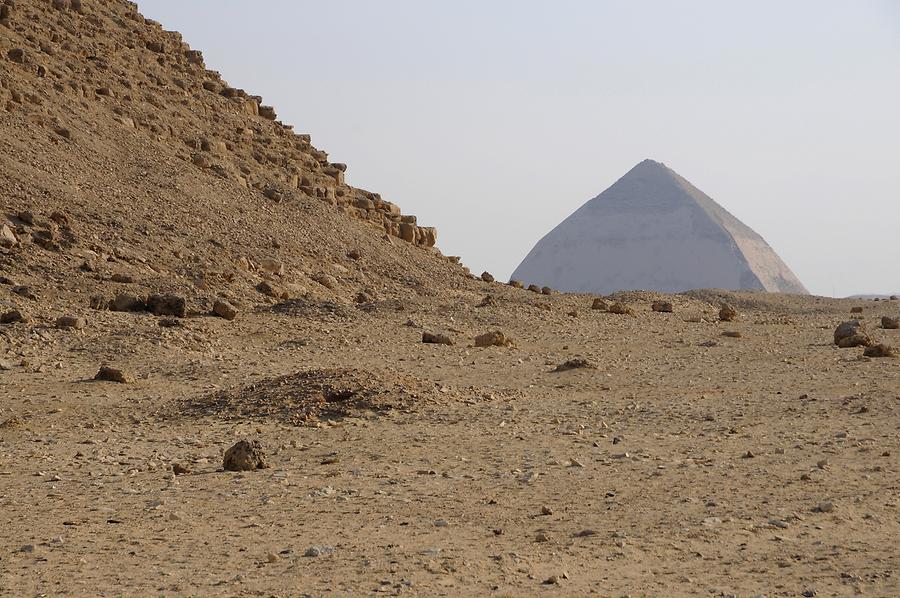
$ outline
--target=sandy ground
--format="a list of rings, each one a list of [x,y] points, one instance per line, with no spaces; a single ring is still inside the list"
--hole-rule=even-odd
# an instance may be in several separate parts
[[[415,595],[786,596],[900,595],[900,359],[861,359],[861,349],[838,350],[831,343],[832,328],[849,312],[850,303],[789,297],[754,307],[757,296],[746,296],[738,323],[715,322],[713,305],[676,296],[676,314],[654,313],[635,296],[636,318],[591,311],[586,296],[542,296],[486,284],[498,296],[498,306],[479,308],[471,292],[362,309],[279,314],[263,308],[232,321],[203,317],[187,318],[181,328],[160,328],[154,316],[96,312],[83,332],[14,324],[0,330],[7,343],[0,388],[0,489],[0,595],[208,595],[317,596],[378,593]],[[283,374],[336,366],[376,386],[386,379],[412,390],[391,409],[347,409],[345,414],[294,426],[279,415],[224,410],[209,416],[188,407],[220,389],[236,389]],[[259,439],[268,451],[271,469],[242,473],[221,472],[223,451],[240,438]],[[497,327],[516,341],[515,348],[473,348],[473,336]],[[87,381],[108,361],[136,378],[129,385]],[[419,343],[422,330],[449,332],[454,347]],[[900,311],[898,302],[866,303],[867,320]],[[551,372],[574,355],[589,359],[597,368]],[[900,332],[874,329],[874,336],[900,344]],[[391,406],[397,387],[386,383],[381,406]],[[173,476],[174,462],[187,465],[193,473]],[[742,338],[722,337],[723,330],[739,330]]]

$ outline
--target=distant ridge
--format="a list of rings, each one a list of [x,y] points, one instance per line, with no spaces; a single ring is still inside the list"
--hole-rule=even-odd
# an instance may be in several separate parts
[[[605,293],[635,289],[676,292],[700,288],[715,288],[808,294],[807,290],[763,238],[674,171],[659,162],[645,159],[604,192],[578,209],[538,242],[515,271],[512,278],[565,291]]]

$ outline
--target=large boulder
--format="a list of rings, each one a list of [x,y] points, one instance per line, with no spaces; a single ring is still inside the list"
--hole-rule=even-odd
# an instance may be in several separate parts
[[[420,244],[426,247],[432,247],[436,244],[437,238],[437,229],[434,227],[419,227],[420,237]]]
[[[403,222],[401,222],[399,226],[400,238],[408,242],[413,243],[415,242],[416,234],[416,227],[414,224]]]
[[[872,341],[865,329],[865,324],[858,320],[851,320],[842,323],[837,327],[834,333],[834,344],[841,348],[849,348],[863,346],[867,347],[872,345]]]

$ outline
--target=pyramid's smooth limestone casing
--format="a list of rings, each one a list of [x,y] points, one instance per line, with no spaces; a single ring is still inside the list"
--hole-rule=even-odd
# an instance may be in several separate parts
[[[578,209],[538,242],[515,271],[512,279],[569,292],[604,293],[635,289],[674,292],[703,288],[750,290],[806,294],[807,290],[764,239],[675,172],[658,162],[646,160],[636,166],[607,190]]]

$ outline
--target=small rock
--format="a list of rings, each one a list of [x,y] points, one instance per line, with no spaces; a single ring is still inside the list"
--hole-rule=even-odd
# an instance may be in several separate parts
[[[734,307],[727,303],[722,303],[719,313],[719,317],[720,321],[724,321],[728,322],[733,321],[738,317],[738,312]]]
[[[541,289],[541,293],[546,296],[552,295],[553,291],[550,287],[544,285]]]
[[[12,230],[9,226],[4,224],[0,229],[0,247],[11,248],[15,246],[19,243],[18,239]]]
[[[223,468],[227,471],[251,471],[259,469],[265,469],[269,467],[266,456],[259,441],[241,440],[226,451],[223,460]]]
[[[491,283],[495,281],[495,279],[493,275],[486,271],[481,274],[481,280],[485,282]]]
[[[14,48],[7,51],[7,56],[10,61],[17,63],[22,64],[26,62],[26,54],[24,49],[20,48]]]
[[[541,287],[538,287],[540,286],[534,284],[530,284],[527,289],[528,291],[539,294],[541,293]]]
[[[329,546],[311,546],[305,551],[304,556],[307,557],[317,557],[334,553],[334,548]]]
[[[819,503],[813,510],[816,512],[825,513],[829,513],[834,511],[835,507],[833,503],[829,501],[824,501]]]
[[[494,331],[483,334],[475,338],[475,347],[484,347],[497,346],[508,347],[513,345],[512,340],[507,338],[504,333],[498,330],[499,331]]]
[[[742,338],[742,333],[739,331],[723,331],[722,336],[730,338]]]
[[[867,347],[864,351],[864,356],[872,358],[889,358],[896,357],[897,353],[892,347],[885,344],[879,344]]]
[[[56,327],[60,329],[83,329],[86,325],[86,321],[84,318],[72,316],[62,316],[56,319]]]
[[[121,273],[116,273],[111,276],[110,280],[117,283],[124,284],[130,284],[134,282],[133,277],[127,274]],[[89,270],[82,268],[88,271],[96,271],[94,270]]]
[[[97,374],[95,375],[94,380],[99,381],[104,381],[120,383],[124,384],[129,382],[129,378],[122,370],[107,366],[101,366]]]
[[[360,260],[362,258],[362,254],[359,249],[352,249],[346,254],[348,258],[353,260],[356,261]]]
[[[320,273],[312,277],[314,281],[331,290],[335,290],[338,286],[338,282],[336,278],[328,274]]]
[[[634,316],[634,310],[629,306],[619,302],[611,304],[608,309],[609,313],[620,315],[627,315]]]
[[[186,316],[186,300],[182,297],[172,294],[152,294],[147,298],[146,303],[148,311],[158,316],[169,316],[183,318]]]
[[[20,311],[14,309],[0,314],[0,324],[9,324],[28,321],[26,319]]]
[[[881,321],[883,329],[900,329],[900,317],[892,317],[884,316]]]
[[[497,303],[493,296],[487,294],[477,306],[477,307],[481,307],[496,306]]]
[[[138,312],[147,311],[147,306],[145,301],[135,295],[122,293],[117,295],[113,300],[109,302],[109,310],[117,312]]]
[[[31,288],[25,285],[18,285],[11,288],[11,292],[18,295],[30,300],[37,301],[37,296]]]
[[[176,476],[181,475],[187,475],[193,473],[190,467],[180,463],[176,462],[172,464],[172,471]]]
[[[855,306],[850,309],[850,313],[853,314],[859,314],[863,313],[864,309],[862,306]]]
[[[362,305],[372,303],[374,300],[373,296],[364,291],[360,291],[354,298],[355,303]]]
[[[273,285],[268,281],[263,280],[256,286],[256,290],[262,294],[276,299],[281,298],[286,298],[286,293],[285,293]]]
[[[662,313],[674,313],[674,307],[672,303],[667,301],[654,301],[651,306],[652,311]]]
[[[545,516],[549,516],[553,514],[553,509],[547,506],[542,506],[541,510],[541,514]]]
[[[609,311],[609,305],[604,299],[600,298],[594,298],[591,308],[594,310],[605,311]]]
[[[229,302],[225,300],[219,299],[214,302],[213,309],[213,313],[224,319],[231,321],[237,317],[238,313],[237,309]]]
[[[269,258],[260,259],[259,265],[260,269],[270,274],[278,276],[283,276],[285,272],[285,266],[283,262]]]
[[[100,295],[93,295],[90,299],[89,305],[91,309],[98,310],[105,310],[110,308],[110,302],[104,296]]]
[[[556,372],[562,372],[574,369],[597,369],[594,364],[583,358],[574,358],[568,360],[563,363],[558,365],[553,371]]]
[[[423,332],[422,337],[422,343],[432,344],[453,345],[452,339],[448,335],[427,332]]]
[[[511,287],[520,289],[524,288],[524,286],[522,282],[517,280],[510,280],[508,284]]]

